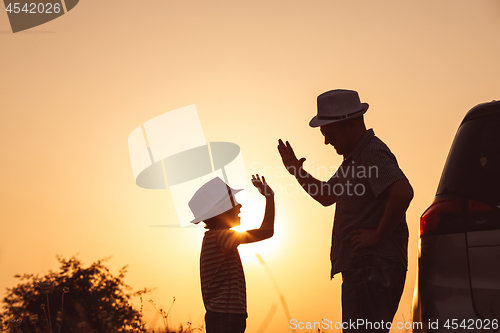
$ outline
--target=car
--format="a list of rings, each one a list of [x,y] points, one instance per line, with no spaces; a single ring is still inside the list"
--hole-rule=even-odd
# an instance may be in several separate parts
[[[465,116],[458,129],[443,170],[434,201],[422,215],[420,221],[420,232],[418,269],[413,306],[413,332],[500,332],[499,324],[500,314],[500,100],[476,105]]]

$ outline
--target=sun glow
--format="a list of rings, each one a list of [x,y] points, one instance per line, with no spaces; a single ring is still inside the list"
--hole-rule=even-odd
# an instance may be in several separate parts
[[[239,215],[241,219],[241,225],[232,229],[240,232],[252,229],[256,229],[260,227],[264,216],[265,206],[265,199],[260,194],[246,193],[242,193],[237,195],[237,200],[242,204],[241,212]],[[255,255],[260,254],[266,258],[273,256],[276,252],[275,250],[283,237],[282,232],[277,232],[276,227],[277,225],[279,230],[281,225],[279,215],[276,213],[275,222],[275,232],[272,238],[257,242],[248,244],[242,244],[238,247],[240,255],[243,260],[249,260],[257,262]]]

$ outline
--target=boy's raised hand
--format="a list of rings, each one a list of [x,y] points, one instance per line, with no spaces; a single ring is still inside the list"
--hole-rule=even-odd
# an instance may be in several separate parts
[[[252,175],[252,183],[259,191],[263,196],[274,196],[274,192],[271,188],[267,183],[264,176],[262,176],[262,181],[258,174],[254,175]]]

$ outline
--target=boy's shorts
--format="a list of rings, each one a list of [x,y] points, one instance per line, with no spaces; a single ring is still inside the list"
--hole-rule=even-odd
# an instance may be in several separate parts
[[[225,313],[215,312],[207,310],[205,317],[206,333],[244,333],[246,326],[246,322],[247,314],[233,313]]]

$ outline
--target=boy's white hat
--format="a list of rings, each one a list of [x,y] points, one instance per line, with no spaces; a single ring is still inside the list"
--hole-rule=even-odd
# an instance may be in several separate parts
[[[199,189],[195,193],[188,204],[195,218],[190,223],[196,224],[202,221],[218,215],[229,210],[239,203],[232,197],[243,189],[234,189],[229,186],[222,180],[218,176],[205,184]]]

